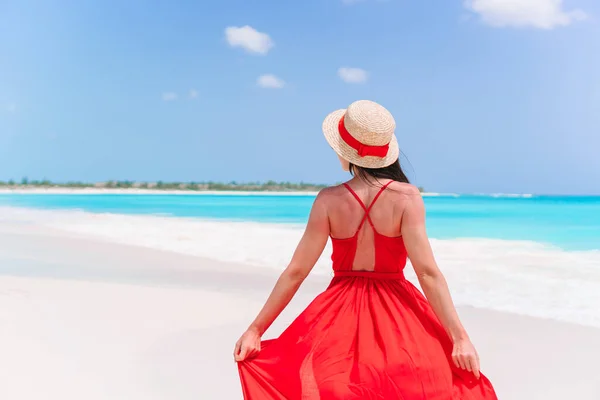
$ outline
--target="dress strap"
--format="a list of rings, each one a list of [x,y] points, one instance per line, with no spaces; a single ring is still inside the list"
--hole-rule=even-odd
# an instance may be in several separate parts
[[[364,203],[363,202],[353,189],[346,183],[343,184],[346,188],[355,198],[364,210],[366,211],[368,210]]]
[[[389,182],[382,186],[382,188],[381,188],[373,199],[368,208],[366,209],[367,213],[369,212],[379,197],[385,190],[393,181],[389,181]]]
[[[346,183],[343,184],[347,189],[355,198],[361,206],[365,211],[365,214],[356,232],[358,233],[362,228],[362,227],[367,219],[375,232],[376,230],[374,224],[370,217],[369,213],[371,209],[379,197],[383,192],[393,181],[389,181],[389,182],[382,186],[382,187],[375,196],[368,207],[364,203],[352,188]]]

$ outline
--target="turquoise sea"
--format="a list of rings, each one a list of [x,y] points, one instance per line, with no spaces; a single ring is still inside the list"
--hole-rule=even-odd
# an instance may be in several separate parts
[[[454,195],[425,196],[429,235],[436,239],[480,238],[533,241],[558,247],[565,250],[600,250],[600,197],[584,196]],[[194,194],[187,195],[159,194],[0,194],[0,206],[11,206],[40,209],[79,210],[95,213],[168,216],[228,221],[248,221],[281,224],[304,224],[306,220],[315,195],[238,194],[234,195]]]

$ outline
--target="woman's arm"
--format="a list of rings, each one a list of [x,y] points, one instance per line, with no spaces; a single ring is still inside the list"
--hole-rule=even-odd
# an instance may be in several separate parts
[[[423,291],[435,313],[449,334],[454,344],[454,350],[452,356],[456,366],[473,372],[479,378],[479,362],[477,354],[460,320],[454,305],[445,279],[436,262],[427,236],[425,224],[425,209],[422,197],[417,189],[411,187],[407,196],[406,207],[403,212],[401,229],[408,255],[413,266]]]
[[[264,306],[248,329],[236,344],[234,355],[236,361],[242,361],[260,351],[260,338],[263,334],[289,303],[323,252],[329,236],[329,222],[324,198],[326,195],[327,189],[319,193],[313,205],[305,231],[288,266],[280,276]]]

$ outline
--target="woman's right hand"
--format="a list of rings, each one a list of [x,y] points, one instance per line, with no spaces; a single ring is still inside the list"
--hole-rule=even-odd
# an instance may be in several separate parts
[[[240,362],[255,356],[260,352],[261,348],[261,336],[258,331],[250,328],[240,337],[235,346],[234,353],[234,359],[236,362]]]

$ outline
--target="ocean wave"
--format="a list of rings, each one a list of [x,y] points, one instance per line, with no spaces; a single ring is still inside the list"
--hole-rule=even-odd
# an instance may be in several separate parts
[[[572,322],[600,327],[600,256],[600,251],[568,251],[535,242],[471,238],[465,239],[431,240],[437,260],[449,283],[456,303]],[[78,236],[205,257],[218,260],[241,263],[281,271],[287,264],[303,231],[303,226],[246,222],[223,222],[169,217],[87,213],[83,211],[54,211],[12,208],[0,208],[0,222],[33,223]],[[331,248],[329,243],[324,253],[315,266],[314,273],[331,276],[330,261]],[[416,283],[416,278],[409,264],[406,277]]]
[[[529,193],[491,193],[493,194],[485,193],[462,194],[456,193],[447,193],[429,192],[422,193],[422,197],[450,197],[457,198],[473,196],[476,197],[502,198],[532,198],[536,195]]]
[[[534,194],[525,193],[523,194],[514,193],[516,194],[508,193],[494,193],[492,194],[482,194],[479,196],[488,196],[494,198],[533,198]]]
[[[520,194],[500,193],[495,193],[497,194],[492,194],[489,196],[496,198],[529,198],[533,197],[533,194]]]
[[[450,197],[457,198],[461,197],[461,195],[456,193],[447,193],[427,192],[423,192],[422,195],[424,197]]]

